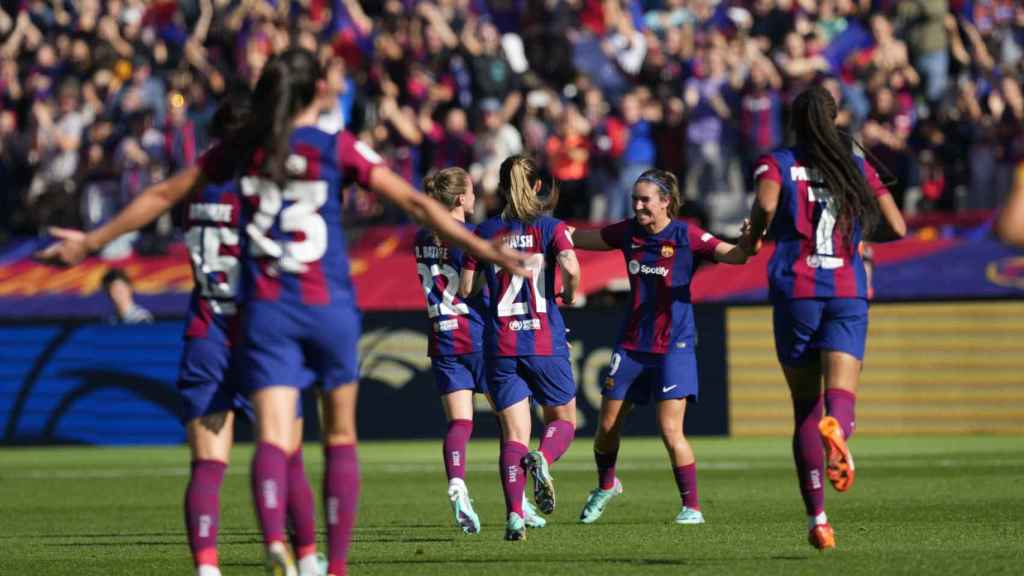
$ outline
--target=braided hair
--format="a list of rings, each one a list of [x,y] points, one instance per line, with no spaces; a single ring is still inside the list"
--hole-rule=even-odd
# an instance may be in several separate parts
[[[813,86],[797,96],[792,105],[791,125],[798,145],[805,156],[809,167],[816,170],[823,182],[818,183],[830,191],[837,211],[837,223],[847,241],[851,241],[853,222],[859,221],[866,237],[874,229],[879,220],[879,211],[875,197],[861,170],[855,162],[849,138],[842,135],[835,125],[838,107],[830,92],[821,86]]]

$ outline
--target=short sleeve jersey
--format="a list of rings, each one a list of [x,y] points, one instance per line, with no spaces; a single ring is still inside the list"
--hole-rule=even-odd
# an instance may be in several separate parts
[[[515,276],[493,265],[480,266],[485,276],[489,293],[488,311],[485,318],[484,349],[489,356],[551,356],[568,354],[564,322],[555,299],[555,279],[557,271],[557,254],[574,248],[565,222],[549,216],[542,216],[530,222],[499,217],[491,218],[478,226],[476,233],[484,239],[503,238],[509,247],[531,255],[526,264],[533,275],[527,278]],[[464,268],[474,270],[478,269],[478,262],[470,256],[466,258]]]
[[[185,221],[185,239],[193,272],[194,285],[186,321],[186,338],[212,338],[211,328],[229,342],[235,333],[240,279],[240,262],[242,247],[239,230],[241,205],[236,182],[228,181],[223,183],[209,185],[193,194],[187,201]]]
[[[382,158],[345,130],[332,135],[311,125],[294,129],[289,140],[290,152],[287,161],[288,182],[283,188],[268,178],[260,169],[264,157],[259,150],[239,181],[244,217],[244,233],[249,246],[244,255],[243,298],[297,306],[326,306],[336,304],[355,304],[345,240],[341,223],[342,202],[341,191],[353,181],[367,188],[373,168],[382,165]],[[208,162],[201,164],[203,171],[214,181],[230,177]]]
[[[867,279],[863,260],[858,248],[862,233],[860,221],[853,223],[849,240],[837,224],[838,214],[833,197],[816,171],[802,162],[799,148],[782,148],[760,158],[755,165],[754,178],[756,182],[768,180],[780,184],[780,192],[778,208],[768,231],[768,236],[776,241],[776,248],[769,264],[770,295],[772,299],[833,298],[867,298]],[[854,156],[876,198],[889,194],[874,168],[861,157]]]
[[[483,293],[467,299],[462,299],[457,295],[464,258],[463,250],[438,241],[432,231],[422,228],[415,237],[414,251],[420,283],[424,291],[431,330],[429,337],[428,353],[431,357],[462,355],[482,351],[483,323],[482,315],[487,305]],[[475,228],[466,223],[465,227],[471,231]]]
[[[677,349],[693,349],[696,331],[694,322],[690,289],[697,259],[713,260],[716,248],[720,241],[708,232],[681,220],[674,220],[660,232],[652,234],[631,219],[601,229],[601,236],[605,243],[621,251],[625,259],[630,285],[630,307],[619,336],[618,346],[625,349],[640,352],[662,354]]]

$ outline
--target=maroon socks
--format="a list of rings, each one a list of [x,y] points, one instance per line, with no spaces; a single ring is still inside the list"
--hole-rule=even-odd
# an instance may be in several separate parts
[[[695,510],[700,510],[699,498],[697,486],[696,463],[685,465],[674,468],[674,473],[681,500],[683,506]]]
[[[326,471],[324,477],[324,490],[325,510],[327,521],[327,533],[329,573],[334,576],[342,576],[346,574],[347,566],[347,554],[357,513],[360,485],[360,476],[356,445],[337,445],[325,447]]]
[[[305,472],[301,448],[289,457],[287,471],[287,511],[294,530],[293,543],[296,558],[300,559],[316,552],[315,511],[315,499]]]
[[[288,457],[282,449],[270,443],[258,442],[251,466],[251,489],[265,544],[285,541],[285,526],[287,497]]]
[[[855,406],[856,398],[855,394],[846,390],[838,389],[830,389],[826,391],[825,401],[828,415],[834,417],[839,423],[844,433],[844,438],[848,440],[851,438],[855,430]]]
[[[818,425],[823,415],[823,398],[819,396],[813,399],[793,399],[795,426],[793,441],[793,453],[798,475],[800,491],[804,501],[807,514],[815,517],[824,510],[823,480],[824,476],[824,453]]]
[[[565,420],[554,420],[546,426],[539,447],[539,451],[543,453],[549,465],[558,460],[567,450],[573,441],[575,433],[575,429],[573,423]]]
[[[502,442],[500,457],[500,469],[502,486],[504,494],[507,512],[516,512],[520,517],[524,517],[522,504],[526,482],[526,474],[520,462],[528,452],[528,447],[515,441]]]
[[[601,490],[609,490],[614,487],[615,477],[615,466],[617,459],[617,451],[608,453],[602,453],[595,450],[594,457],[597,468],[598,476],[598,485]]]
[[[449,481],[455,478],[465,479],[466,454],[466,447],[473,430],[473,421],[466,419],[455,419],[449,423],[443,446],[443,452],[446,474]]]
[[[195,565],[202,565],[218,566],[217,541],[219,522],[219,495],[227,464],[213,460],[196,460],[191,463],[190,480],[185,493],[185,519],[189,542]]]

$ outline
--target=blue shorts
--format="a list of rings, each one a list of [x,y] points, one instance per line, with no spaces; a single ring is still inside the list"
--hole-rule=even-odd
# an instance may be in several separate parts
[[[640,405],[648,404],[652,396],[657,401],[687,398],[696,401],[698,397],[698,377],[696,355],[692,349],[674,350],[663,354],[639,352],[617,348],[611,357],[610,370],[602,390],[602,397],[614,400],[624,400]]]
[[[186,338],[179,368],[177,387],[182,399],[184,411],[181,420],[186,423],[200,417],[236,409],[242,410],[252,420],[254,416],[253,408],[241,391],[239,372],[231,360],[231,349],[223,339],[208,338]]]
[[[560,406],[566,404],[575,398],[576,388],[568,356],[519,356],[517,357],[489,357],[486,362],[488,385],[497,410],[501,411],[524,399],[532,396],[537,403],[543,406]]]
[[[797,299],[778,301],[773,304],[773,322],[777,355],[780,363],[786,366],[801,366],[813,361],[820,350],[844,352],[862,360],[864,355],[868,324],[868,300],[853,298]]]
[[[312,379],[327,391],[356,381],[358,374],[358,342],[361,324],[361,316],[354,306],[347,304],[322,307],[294,307],[275,302],[254,301],[247,305],[243,318],[244,345],[241,352],[243,381],[246,393],[272,386],[288,386],[302,389],[308,387],[311,380],[306,370],[312,371]]]
[[[224,342],[209,338],[186,338],[183,353],[181,358],[177,386],[183,402],[182,422],[186,423],[200,417],[231,410],[242,411],[251,421],[255,421],[254,408],[243,392],[241,371],[231,357],[232,348]],[[304,417],[301,398],[297,404],[296,413],[298,418]],[[304,374],[304,380],[309,380],[311,376],[307,370]]]
[[[483,394],[487,393],[485,365],[482,351],[468,354],[453,356],[439,356],[431,358],[432,368],[438,393],[444,395],[461,390],[469,390]]]

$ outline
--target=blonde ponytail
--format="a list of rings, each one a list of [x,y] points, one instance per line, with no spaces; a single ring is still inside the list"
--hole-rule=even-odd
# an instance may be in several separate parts
[[[541,215],[552,210],[558,200],[558,191],[554,181],[546,201],[541,201],[535,190],[536,183],[540,180],[535,162],[527,156],[515,155],[506,159],[500,167],[498,188],[499,192],[506,203],[502,216],[507,219],[516,219],[526,222],[534,220]]]

